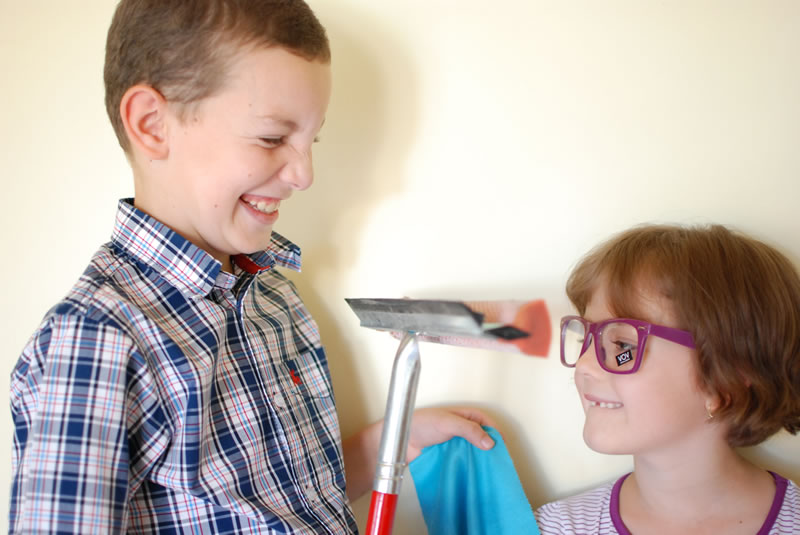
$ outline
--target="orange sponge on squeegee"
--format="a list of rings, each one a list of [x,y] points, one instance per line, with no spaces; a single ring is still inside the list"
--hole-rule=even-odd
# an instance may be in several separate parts
[[[513,344],[524,354],[536,356],[548,356],[551,339],[551,326],[549,313],[546,304],[543,300],[534,300],[520,306],[511,325],[527,332],[530,336],[506,342]]]

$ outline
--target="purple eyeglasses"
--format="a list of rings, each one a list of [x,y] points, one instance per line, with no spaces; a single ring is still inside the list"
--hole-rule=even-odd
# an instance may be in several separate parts
[[[598,362],[605,371],[616,374],[631,374],[638,370],[642,362],[648,335],[655,336],[693,349],[695,346],[692,335],[688,331],[654,324],[639,320],[623,318],[614,318],[595,323],[590,322],[579,316],[566,316],[561,319],[561,361],[564,366],[574,368],[579,359],[587,350],[593,339]]]

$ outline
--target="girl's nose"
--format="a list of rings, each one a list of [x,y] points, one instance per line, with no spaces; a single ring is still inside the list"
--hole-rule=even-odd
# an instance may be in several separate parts
[[[575,367],[575,373],[578,373],[590,375],[602,374],[604,371],[598,361],[595,346],[595,337],[593,336],[589,345],[584,352],[579,358]]]

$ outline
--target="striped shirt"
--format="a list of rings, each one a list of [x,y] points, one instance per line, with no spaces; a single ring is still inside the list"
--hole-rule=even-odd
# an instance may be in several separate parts
[[[626,475],[616,481],[572,497],[544,505],[535,512],[541,535],[631,535],[623,522],[619,510],[619,493]],[[776,491],[771,508],[761,528],[756,535],[796,535],[800,533],[800,490],[796,484],[772,472],[776,485]]]
[[[11,410],[15,426],[10,533],[186,533],[263,534],[286,533],[342,534],[358,532],[346,495],[340,433],[327,363],[316,326],[290,282],[274,269],[275,265],[299,270],[300,250],[276,233],[267,252],[235,257],[234,275],[222,271],[220,262],[124,200],[119,205],[112,239],[96,253],[87,269],[65,298],[50,310],[22,352],[11,378]]]

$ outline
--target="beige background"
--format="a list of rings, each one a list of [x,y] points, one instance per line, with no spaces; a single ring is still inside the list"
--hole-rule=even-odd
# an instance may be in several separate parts
[[[775,243],[797,263],[800,258],[798,203],[800,188],[800,68],[800,1],[663,1],[405,0],[312,0],[312,5],[329,31],[334,51],[334,96],[317,154],[316,186],[285,204],[277,228],[304,247],[305,271],[296,279],[319,323],[329,352],[343,430],[347,434],[382,416],[395,340],[360,328],[344,297],[401,296],[467,299],[547,298],[554,320],[570,310],[562,291],[566,276],[582,252],[611,233],[643,221],[723,222]],[[8,376],[22,347],[46,310],[67,291],[99,244],[109,238],[117,198],[133,194],[130,172],[114,138],[103,108],[102,67],[105,36],[114,1],[0,0],[0,59],[2,110],[0,150],[3,302],[0,319],[3,354],[0,391],[8,393]],[[484,407],[499,420],[529,497],[534,506],[607,481],[630,468],[630,458],[595,455],[581,441],[582,414],[569,371],[560,367],[555,346],[548,359],[425,345],[418,405],[464,402]],[[746,453],[800,482],[800,438],[783,434]],[[0,516],[7,517],[12,425],[5,402],[0,427],[7,437],[0,445]],[[396,533],[418,533],[423,529],[410,484],[405,485]],[[356,503],[362,523],[367,500]]]

